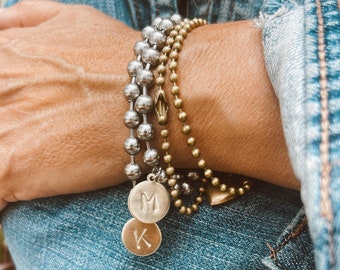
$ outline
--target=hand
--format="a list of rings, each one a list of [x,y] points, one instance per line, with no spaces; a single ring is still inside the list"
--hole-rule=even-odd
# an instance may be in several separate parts
[[[129,79],[126,69],[127,62],[134,58],[132,46],[140,37],[139,33],[93,9],[85,6],[64,5],[49,1],[24,1],[0,13],[0,61],[2,66],[0,74],[0,210],[9,202],[59,194],[87,191],[115,184],[125,179],[123,169],[128,158],[123,149],[122,144],[128,131],[122,123],[123,115],[127,105],[122,93],[122,89]]]

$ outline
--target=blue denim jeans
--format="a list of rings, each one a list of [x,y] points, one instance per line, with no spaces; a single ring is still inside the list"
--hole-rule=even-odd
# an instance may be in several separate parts
[[[18,269],[265,269],[314,269],[313,249],[299,192],[293,191],[258,181],[255,185],[255,189],[239,200],[223,206],[213,207],[204,204],[199,213],[193,216],[183,216],[172,210],[159,224],[163,233],[162,246],[153,256],[140,258],[131,255],[123,247],[120,237],[121,229],[130,216],[126,204],[127,196],[130,188],[130,184],[77,195],[62,196],[12,204],[2,213],[2,222],[8,244]],[[293,166],[303,185],[304,201],[307,211],[312,212],[315,195],[308,197],[314,190],[307,178],[305,159],[306,155],[305,126],[305,38],[304,20],[305,12],[303,1],[214,0],[210,1],[189,1],[184,9],[187,17],[204,17],[211,23],[256,18],[261,10],[258,25],[263,28],[263,38],[267,69],[280,102],[285,133]],[[139,29],[148,24],[155,16],[165,16],[178,12],[180,8],[175,0],[150,1],[78,0],[65,0],[64,3],[81,3],[91,5],[113,17],[123,21],[130,26]],[[318,256],[317,266],[321,269],[330,269],[329,262],[321,263],[327,256],[327,251]],[[318,215],[312,213],[309,225],[312,229],[324,228],[322,224],[316,226]],[[317,237],[326,233],[314,232],[314,243],[318,244]],[[319,170],[313,170],[314,179]],[[317,254],[322,253],[321,248],[315,250]],[[319,124],[315,122],[313,127],[318,128]],[[9,1],[9,5],[17,1]]]

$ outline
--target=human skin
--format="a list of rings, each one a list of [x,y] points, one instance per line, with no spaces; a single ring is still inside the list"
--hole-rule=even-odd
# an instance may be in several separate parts
[[[126,69],[127,63],[134,58],[133,47],[135,42],[141,39],[140,33],[113,19],[91,8],[83,6],[69,6],[49,1],[31,1],[22,2],[9,9],[0,11],[0,59],[3,68],[0,74],[0,151],[2,159],[0,165],[0,210],[9,202],[93,190],[117,184],[125,180],[124,168],[130,159],[121,146],[129,133],[123,124],[123,114],[129,108],[121,90],[130,81]],[[179,70],[181,93],[197,145],[211,169],[246,175],[289,188],[298,189],[299,185],[291,169],[282,130],[278,103],[266,73],[261,42],[261,31],[248,21],[211,25],[198,28],[190,33],[183,46],[179,61]],[[176,167],[195,167],[195,163],[188,150],[175,114],[171,113],[168,127],[171,132],[171,151]],[[158,137],[152,144],[160,146],[161,141]]]

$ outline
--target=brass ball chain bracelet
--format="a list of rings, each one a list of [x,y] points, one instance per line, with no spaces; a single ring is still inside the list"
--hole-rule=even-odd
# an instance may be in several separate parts
[[[243,194],[250,189],[251,182],[247,180],[243,181],[241,185],[228,185],[220,180],[207,165],[206,161],[201,157],[201,153],[196,144],[196,140],[191,134],[191,129],[187,122],[187,115],[183,108],[183,101],[180,96],[180,92],[177,60],[184,41],[190,31],[195,28],[206,24],[206,20],[198,19],[190,20],[186,19],[182,20],[179,15],[174,15],[169,19],[157,18],[152,22],[152,26],[148,26],[142,30],[142,36],[144,40],[136,43],[135,48],[137,59],[129,63],[128,70],[131,77],[131,83],[124,88],[124,93],[129,104],[129,108],[124,117],[125,125],[130,129],[130,136],[125,142],[124,146],[126,151],[131,157],[131,162],[126,166],[125,171],[128,178],[134,182],[134,186],[129,195],[128,202],[129,209],[134,218],[130,219],[125,225],[122,231],[122,240],[126,248],[132,253],[139,256],[148,256],[155,252],[160,245],[162,238],[160,230],[156,223],[164,217],[168,211],[171,197],[175,206],[180,213],[189,215],[197,211],[203,200],[203,194],[207,191],[218,188],[229,200]],[[174,99],[173,104],[178,113],[178,119],[182,124],[182,132],[186,137],[186,145],[191,148],[192,157],[198,160],[197,164],[200,170],[203,170],[204,178],[200,177],[198,172],[189,172],[187,176],[194,184],[182,180],[183,176],[175,173],[175,169],[171,164],[173,158],[169,151],[170,147],[169,136],[170,131],[166,128],[168,107],[166,93],[163,88],[165,81],[165,74],[167,70],[167,63],[171,87],[170,92]],[[158,123],[162,128],[160,135],[163,139],[162,148],[164,152],[163,159],[167,166],[164,171],[159,165],[159,158],[157,150],[150,147],[149,141],[153,138],[153,128],[147,121],[147,116],[154,105]],[[147,150],[144,154],[144,162],[153,167],[152,173],[147,176],[147,180],[135,185],[142,174],[140,166],[135,163],[135,156],[140,151],[139,140],[146,141]],[[150,70],[158,61],[159,64],[156,69],[158,74],[155,83],[157,87],[153,104],[147,94],[148,88],[152,85],[154,78]],[[188,207],[184,205],[182,195],[189,195],[193,193],[195,185],[197,195],[194,200]],[[168,191],[164,186],[165,182],[169,186]],[[137,127],[137,138],[133,135]],[[141,115],[143,122],[138,122]]]

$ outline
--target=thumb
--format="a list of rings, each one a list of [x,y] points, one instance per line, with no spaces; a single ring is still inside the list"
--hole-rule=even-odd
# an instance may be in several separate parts
[[[25,0],[9,8],[0,10],[0,30],[15,27],[31,27],[36,26],[49,20],[57,15],[60,11],[63,5],[52,1],[44,0]]]

